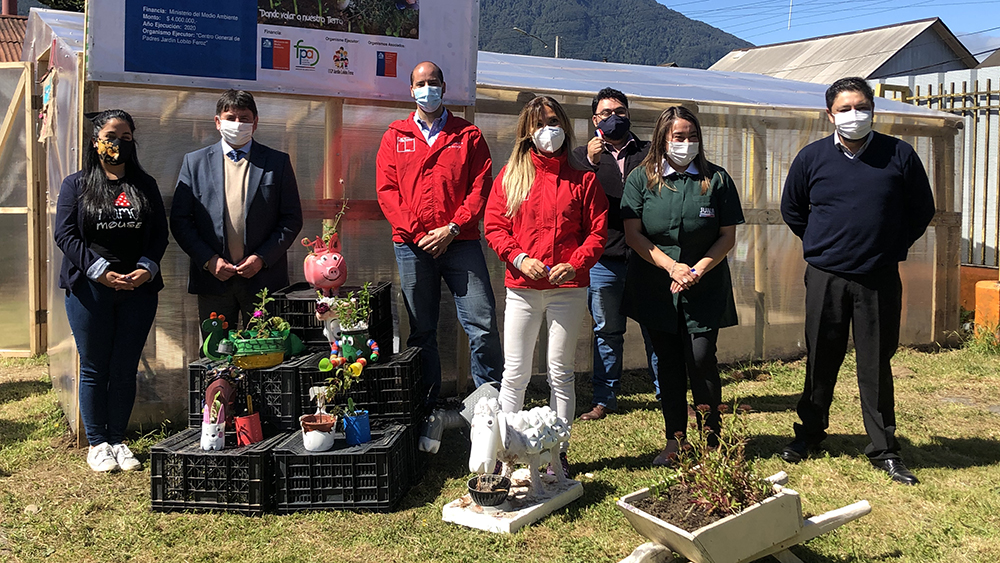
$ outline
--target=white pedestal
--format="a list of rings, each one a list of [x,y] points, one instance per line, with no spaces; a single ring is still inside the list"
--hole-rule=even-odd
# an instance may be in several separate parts
[[[579,498],[583,495],[583,486],[579,481],[566,479],[561,486],[556,484],[555,476],[542,475],[544,494],[540,497],[529,496],[530,487],[526,470],[522,469],[513,473],[511,491],[507,499],[500,507],[484,508],[474,503],[468,494],[445,505],[442,512],[443,521],[495,533],[512,533],[523,527],[539,520]]]

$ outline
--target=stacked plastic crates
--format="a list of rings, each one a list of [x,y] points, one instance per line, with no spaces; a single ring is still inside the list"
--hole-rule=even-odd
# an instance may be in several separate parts
[[[271,312],[291,323],[292,331],[313,349],[270,369],[246,370],[236,384],[236,415],[244,414],[246,396],[250,396],[254,411],[260,414],[265,441],[237,448],[235,433],[227,433],[225,450],[204,452],[200,447],[201,410],[212,364],[204,358],[189,365],[189,429],[160,442],[151,449],[151,494],[153,511],[200,510],[236,512],[248,515],[306,510],[345,509],[384,511],[393,509],[416,481],[419,468],[416,443],[423,414],[420,410],[427,390],[422,386],[419,348],[392,355],[392,327],[391,284],[384,282],[371,287],[370,335],[381,345],[380,361],[369,365],[347,395],[371,414],[372,441],[349,448],[340,432],[332,451],[317,453],[304,451],[298,416],[316,411],[308,396],[309,387],[322,384],[327,376],[317,368],[320,360],[329,354],[329,345],[315,316],[315,292],[303,283],[276,292]],[[344,288],[342,296],[353,288]]]
[[[379,344],[381,354],[378,362],[369,364],[347,393],[358,408],[368,410],[373,440],[356,446],[348,446],[340,434],[331,451],[311,453],[303,448],[301,433],[295,433],[276,445],[273,452],[276,484],[276,504],[278,512],[338,509],[385,511],[393,509],[418,478],[420,466],[417,445],[427,388],[423,386],[419,348],[409,348],[396,355],[392,354],[393,332],[391,297],[391,283],[381,282],[369,288],[372,312],[369,322],[369,335]],[[280,315],[292,324],[292,329],[309,345],[330,349],[320,324],[315,318],[315,291],[305,284],[297,284],[275,294]],[[316,411],[315,402],[309,398],[309,388],[324,384],[327,375],[317,368],[321,354],[298,370],[298,409],[304,414]],[[341,297],[358,289],[345,287],[340,290]]]
[[[297,428],[299,413],[298,391],[299,369],[319,361],[319,354],[311,353],[290,358],[272,368],[243,370],[242,377],[236,380],[234,407],[236,416],[244,415],[251,404],[260,417],[264,441],[239,448],[234,430],[227,428],[225,449],[218,451],[203,451],[200,446],[203,402],[206,388],[211,382],[211,361],[203,359],[189,364],[189,429],[168,438],[151,448],[151,502],[153,511],[202,510],[236,512],[248,515],[259,515],[274,509],[274,477],[273,448]]]

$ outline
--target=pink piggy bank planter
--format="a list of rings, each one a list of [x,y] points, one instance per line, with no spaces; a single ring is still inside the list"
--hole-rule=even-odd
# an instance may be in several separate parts
[[[334,296],[347,279],[347,268],[342,255],[339,238],[336,233],[331,233],[325,244],[321,237],[316,237],[315,241],[310,242],[307,238],[303,238],[301,242],[303,246],[311,248],[310,253],[305,257],[303,266],[305,280],[326,296]]]

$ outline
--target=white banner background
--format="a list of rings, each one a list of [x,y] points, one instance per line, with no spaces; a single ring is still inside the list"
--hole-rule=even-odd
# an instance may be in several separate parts
[[[415,39],[258,23],[254,17],[255,35],[241,34],[233,29],[249,30],[247,2],[193,2],[182,0],[96,0],[87,3],[87,79],[93,81],[218,89],[234,88],[260,92],[284,92],[304,95],[409,101],[409,73],[420,61],[431,60],[443,68],[448,88],[444,99],[448,104],[469,105],[474,104],[479,8],[479,0],[419,0],[419,39]],[[380,75],[379,52],[396,56],[395,76]],[[248,40],[253,41],[254,64],[246,60],[249,54]],[[288,53],[287,71],[283,69],[283,52]],[[127,36],[132,41],[126,61]],[[153,67],[163,72],[149,72]]]

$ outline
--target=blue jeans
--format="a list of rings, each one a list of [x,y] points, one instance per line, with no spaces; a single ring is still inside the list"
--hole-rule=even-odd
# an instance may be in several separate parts
[[[103,443],[117,444],[123,441],[135,399],[137,370],[143,348],[156,313],[158,298],[157,293],[138,290],[118,291],[88,280],[80,282],[66,297],[65,302],[68,320],[80,354],[80,377],[79,408],[88,440],[91,446]]]
[[[471,358],[471,373],[477,387],[490,382],[500,382],[502,378],[503,358],[495,310],[495,300],[480,240],[456,240],[451,243],[445,253],[436,259],[411,243],[395,243],[394,247],[405,306],[409,317],[410,333],[407,339],[407,346],[421,347],[423,380],[429,388],[427,404],[432,405],[437,401],[441,383],[441,369],[437,338],[437,332],[441,291],[440,284],[442,277],[454,297],[458,318],[469,339]]]
[[[623,362],[624,335],[626,331],[627,319],[620,311],[625,282],[627,265],[625,261],[609,260],[600,260],[590,271],[590,285],[588,295],[588,305],[595,324],[594,330],[593,363],[593,403],[601,405],[610,410],[617,410],[617,396],[620,392],[620,384]],[[653,351],[646,329],[642,330],[650,374],[657,396],[659,396],[659,388],[656,375],[657,357]]]

